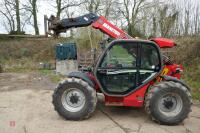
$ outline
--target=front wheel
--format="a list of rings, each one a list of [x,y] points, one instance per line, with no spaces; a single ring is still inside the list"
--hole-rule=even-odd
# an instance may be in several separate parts
[[[58,113],[60,115],[66,119],[71,120],[79,120],[87,118],[93,113],[96,107],[97,99],[96,95],[96,91],[86,82],[80,79],[74,78],[68,78],[59,84],[57,88],[55,90],[53,96],[53,104],[55,109]]]
[[[152,119],[161,124],[170,125],[174,125],[178,124],[184,120],[188,115],[191,110],[191,104],[192,102],[191,95],[188,89],[184,86],[182,84],[171,81],[168,82],[164,81],[152,87],[148,93],[145,101],[145,108],[147,112],[152,118]]]

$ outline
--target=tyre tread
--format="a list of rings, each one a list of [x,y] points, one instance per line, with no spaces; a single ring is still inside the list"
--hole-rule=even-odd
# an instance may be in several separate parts
[[[53,98],[52,102],[54,106],[54,110],[61,116],[69,120],[81,120],[89,118],[95,110],[97,102],[97,100],[96,91],[86,82],[81,79],[76,78],[72,77],[73,78],[67,78],[61,81],[55,89],[53,94],[52,96],[52,100]],[[75,119],[71,117],[65,116],[63,114],[60,110],[61,110],[61,108],[57,102],[57,97],[59,97],[60,93],[59,91],[60,89],[63,85],[68,85],[66,84],[71,83],[73,82],[79,84],[89,91],[91,93],[92,101],[91,100],[92,104],[92,105],[85,116],[80,116],[82,117],[78,118]]]
[[[192,103],[192,97],[189,90],[184,86],[181,84],[177,82],[170,81],[166,82],[168,81],[163,81],[151,87],[146,94],[145,101],[145,110],[147,113],[148,114],[149,114],[152,120],[160,124],[169,125],[175,125],[179,124],[182,120],[183,119],[179,119],[175,121],[170,123],[168,122],[164,122],[158,119],[152,115],[152,112],[150,108],[150,102],[155,93],[161,89],[168,87],[176,87],[182,89],[188,97],[190,102],[190,106]],[[188,112],[186,117],[188,117],[188,113],[189,114]],[[189,106],[188,108],[190,108]]]

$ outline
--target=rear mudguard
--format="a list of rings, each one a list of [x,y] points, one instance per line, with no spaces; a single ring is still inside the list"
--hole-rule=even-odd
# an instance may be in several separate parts
[[[181,80],[171,76],[165,76],[167,75],[161,77],[164,79],[162,80],[167,81],[172,81],[177,82],[181,84],[186,87],[189,91],[191,91],[190,87],[184,82]]]
[[[94,85],[92,81],[88,78],[87,74],[79,71],[75,72],[72,72],[67,75],[67,77],[72,78],[72,77],[81,79],[88,83],[91,87],[94,87]]]

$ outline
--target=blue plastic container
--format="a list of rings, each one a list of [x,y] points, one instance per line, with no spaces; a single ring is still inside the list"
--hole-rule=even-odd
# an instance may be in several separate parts
[[[76,44],[74,43],[59,43],[61,44],[57,44],[56,47],[56,59],[58,60],[62,60],[71,59],[76,60],[77,58],[77,51]]]

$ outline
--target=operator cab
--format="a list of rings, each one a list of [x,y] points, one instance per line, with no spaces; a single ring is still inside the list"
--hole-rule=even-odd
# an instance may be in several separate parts
[[[162,63],[161,56],[159,48],[154,42],[139,40],[117,40],[112,42],[111,42],[102,55],[99,59],[95,69],[95,74],[97,81],[99,84],[103,92],[108,95],[121,96],[127,95],[140,88],[156,77],[161,71],[162,69]]]

